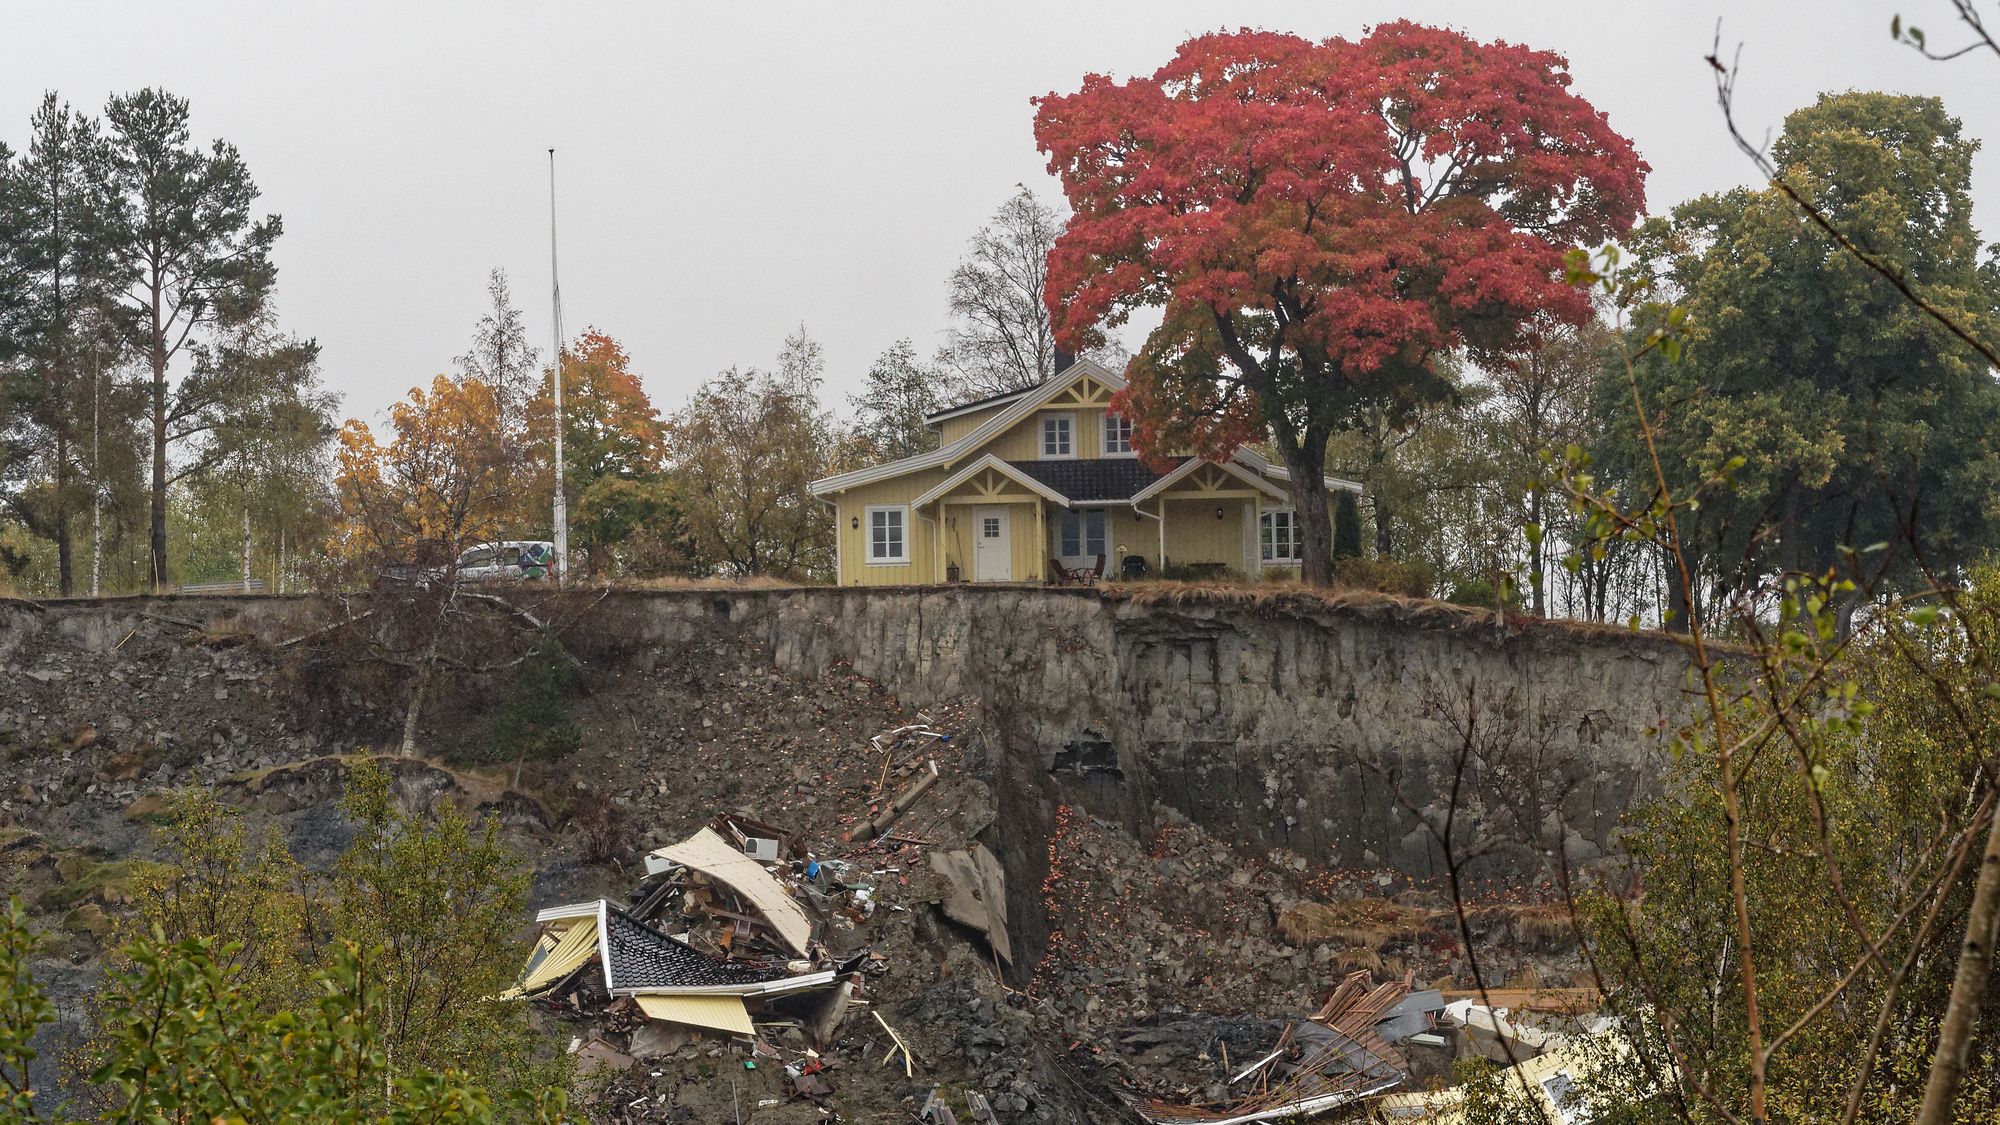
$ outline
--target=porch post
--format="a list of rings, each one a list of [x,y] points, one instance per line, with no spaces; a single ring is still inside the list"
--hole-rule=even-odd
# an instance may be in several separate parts
[[[1035,538],[1035,571],[1044,585],[1048,580],[1046,554],[1046,544],[1045,501],[1038,496],[1036,500]]]
[[[1158,517],[1159,554],[1158,563],[1158,569],[1162,570],[1167,566],[1165,528],[1166,498],[1163,493],[1158,499],[1159,506]]]

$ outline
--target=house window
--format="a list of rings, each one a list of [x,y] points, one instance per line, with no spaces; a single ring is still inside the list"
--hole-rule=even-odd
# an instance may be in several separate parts
[[[989,539],[996,539],[1000,537],[1000,526],[1001,522],[999,517],[983,517],[982,528],[982,537]]]
[[[1065,558],[1092,558],[1106,553],[1107,517],[1103,509],[1065,510],[1061,516],[1059,533],[1060,547],[1059,554]]]
[[[1132,442],[1132,424],[1129,419],[1113,413],[1107,412],[1104,417],[1104,455],[1128,455],[1134,453]]]
[[[1290,510],[1268,510],[1260,515],[1260,540],[1262,561],[1268,563],[1290,563],[1299,561],[1299,536],[1295,513]]]
[[[903,564],[909,562],[906,528],[907,509],[899,506],[891,507],[871,507],[867,509],[869,536],[868,560],[870,564]]]
[[[1042,442],[1041,451],[1043,459],[1061,459],[1074,457],[1073,432],[1073,415],[1066,413],[1045,414],[1042,419]]]

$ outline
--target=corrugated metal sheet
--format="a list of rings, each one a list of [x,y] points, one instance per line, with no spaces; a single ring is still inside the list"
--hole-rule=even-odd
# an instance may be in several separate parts
[[[673,994],[642,994],[634,997],[641,1009],[649,1018],[686,1025],[713,1029],[747,1036],[755,1034],[752,1023],[742,998],[734,996]]]
[[[685,841],[655,851],[649,856],[648,871],[652,873],[660,869],[653,861],[661,860],[695,870],[718,880],[752,903],[795,953],[806,954],[812,923],[801,907],[761,865],[743,854],[711,829],[704,828]]]

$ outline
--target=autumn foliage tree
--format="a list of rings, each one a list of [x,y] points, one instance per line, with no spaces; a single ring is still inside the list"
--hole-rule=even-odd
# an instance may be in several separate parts
[[[1331,582],[1330,510],[1323,475],[1327,442],[1364,405],[1420,403],[1446,392],[1432,365],[1440,351],[1463,348],[1477,361],[1502,361],[1527,344],[1526,324],[1539,312],[1573,323],[1589,317],[1588,297],[1563,280],[1563,250],[1623,234],[1642,209],[1646,164],[1591,104],[1570,91],[1566,59],[1551,53],[1397,20],[1353,41],[1247,31],[1195,37],[1155,74],[1122,81],[1090,74],[1078,92],[1037,98],[1036,136],[1075,213],[1050,255],[1047,297],[1061,339],[1085,346],[1141,308],[1159,308],[1164,318],[1134,359],[1118,407],[1134,419],[1139,448],[1163,454],[1183,447],[1218,457],[1245,443],[1272,440],[1295,484],[1307,581]]]
[[[702,386],[671,422],[669,438],[691,537],[704,570],[731,577],[813,578],[830,572],[833,560],[833,526],[825,507],[809,496],[809,482],[825,474],[835,443],[834,427],[817,397],[825,366],[819,348],[802,327],[785,341],[776,372],[731,368]]]
[[[564,394],[565,482],[575,500],[570,516],[571,544],[581,550],[583,567],[595,576],[650,576],[686,568],[688,559],[677,494],[667,474],[667,430],[623,347],[609,335],[591,327],[563,350],[562,365]],[[535,472],[533,482],[523,489],[519,527],[542,529],[552,521],[553,412],[552,381],[543,377],[539,391],[526,402],[524,444]]]
[[[390,409],[391,440],[384,446],[364,422],[350,418],[338,435],[335,479],[349,554],[401,558],[428,544],[440,545],[451,558],[467,545],[502,536],[510,501],[509,468],[499,401],[491,387],[478,380],[454,380],[440,374],[427,392],[418,386]]]

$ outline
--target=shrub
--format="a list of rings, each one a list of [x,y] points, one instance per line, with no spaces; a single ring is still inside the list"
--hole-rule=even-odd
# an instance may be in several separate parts
[[[1378,558],[1374,559],[1356,557],[1339,560],[1336,567],[1336,578],[1341,585],[1356,589],[1370,590],[1410,597],[1423,598],[1433,596],[1436,582],[1433,570],[1425,562]]]

